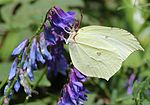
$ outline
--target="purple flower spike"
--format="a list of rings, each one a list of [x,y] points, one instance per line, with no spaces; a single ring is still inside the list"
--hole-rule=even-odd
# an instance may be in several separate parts
[[[28,43],[28,41],[30,40],[26,39],[22,42],[13,50],[12,55],[15,55],[13,56],[20,54],[21,52],[25,47]]]
[[[70,81],[69,84],[66,85],[63,90],[63,95],[60,99],[58,103],[58,105],[83,105],[85,100],[86,102],[87,100],[87,95],[85,94],[89,93],[87,89],[83,86],[82,82],[83,78],[86,79],[86,77],[79,72],[76,68],[73,68],[71,71],[70,77]]]
[[[39,60],[43,65],[45,62],[45,60],[42,55],[39,48],[39,43],[37,43],[36,58],[38,62]]]
[[[18,58],[16,58],[13,63],[11,67],[10,73],[8,79],[10,80],[14,78],[16,74],[18,61]]]
[[[17,81],[14,86],[15,91],[18,92],[20,87],[20,85],[19,81]]]
[[[40,35],[40,44],[41,52],[43,55],[47,60],[51,60],[52,58],[52,57],[47,48],[46,43],[45,37],[43,31]]]

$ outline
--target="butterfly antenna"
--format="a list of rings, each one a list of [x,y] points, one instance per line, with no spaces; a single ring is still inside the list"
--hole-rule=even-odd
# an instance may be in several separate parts
[[[80,13],[81,11],[80,20],[79,19],[78,23],[76,27],[76,31],[79,30],[80,27],[83,19],[83,10],[81,8]]]

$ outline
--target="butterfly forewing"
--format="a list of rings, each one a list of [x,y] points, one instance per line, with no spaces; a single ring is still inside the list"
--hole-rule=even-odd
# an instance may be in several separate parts
[[[114,28],[99,26],[88,26],[80,29],[77,33],[77,34],[73,40],[75,41],[70,43],[69,44],[69,50],[72,62],[75,67],[84,74],[91,77],[96,77],[103,78],[107,80],[120,69],[122,62],[133,52],[137,50],[143,50],[139,43],[135,38],[135,37],[128,32],[124,30],[118,28]]]

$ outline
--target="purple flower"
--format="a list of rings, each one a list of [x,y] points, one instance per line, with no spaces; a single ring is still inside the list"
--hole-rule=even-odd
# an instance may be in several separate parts
[[[23,70],[26,70],[28,65],[28,58],[26,58],[24,63],[23,66]]]
[[[147,90],[147,95],[150,96],[150,89]]]
[[[21,62],[22,64],[25,60],[25,58],[27,54],[27,47],[25,47],[23,52],[22,55]]]
[[[132,94],[133,89],[133,85],[136,75],[133,73],[132,73],[129,78],[128,83],[127,95],[128,93],[129,95]]]
[[[28,41],[30,40],[26,39],[22,42],[13,50],[12,55],[15,55],[13,56],[20,54],[25,47],[28,43]]]
[[[34,69],[32,65],[31,67],[31,59],[29,57],[28,55],[23,65],[23,70],[25,70],[26,71],[28,76],[30,79],[31,80],[33,81],[34,79],[33,71],[35,68]],[[37,68],[37,64],[34,64],[36,68]]]
[[[68,90],[66,86],[65,86],[63,90],[63,95],[60,99],[57,105],[74,105],[73,102],[72,102],[70,97],[69,96]]]
[[[46,58],[44,59],[51,60],[52,58],[52,57],[47,48],[46,42],[44,34],[44,33],[43,31],[40,35],[40,46],[42,55]]]
[[[32,68],[37,69],[36,64],[36,60],[35,62],[36,58],[36,48],[37,50],[36,43],[36,38],[34,38],[31,46],[30,52],[30,56],[29,57],[31,61],[31,64]]]
[[[32,82],[34,79],[33,69],[31,65],[31,59],[29,59],[29,60],[26,71],[27,71],[28,76]]]
[[[28,93],[26,94],[31,95],[31,91],[32,91],[30,86],[29,86],[27,81],[28,81],[26,77],[25,76],[25,72],[27,72],[22,69],[20,69],[20,72],[19,77],[20,83],[24,88],[25,93]]]
[[[4,95],[6,95],[7,91],[11,85],[11,82],[10,82],[5,86],[4,91]],[[10,92],[10,94],[8,96],[9,100],[12,96],[12,92]]]
[[[58,72],[60,72],[64,75],[66,75],[66,70],[68,66],[68,63],[64,55],[64,49],[63,44],[61,41],[59,44],[58,42],[55,46],[51,46],[51,51],[52,59],[48,64],[48,72],[51,73],[50,71],[53,70],[55,74],[56,76]]]
[[[48,45],[55,45],[56,43],[56,38],[54,37],[58,37],[56,35],[51,32],[53,32],[51,28],[46,24],[44,26],[44,32],[45,38],[50,44]]]
[[[8,79],[10,80],[14,78],[16,74],[18,61],[18,58],[16,58],[13,63],[11,67]]]
[[[60,7],[56,6],[50,11],[50,14],[49,18],[50,16],[50,21],[56,26],[61,28],[67,31],[70,31],[72,26],[73,26],[73,25],[75,21],[75,14],[76,16],[75,12],[64,12]]]
[[[9,105],[9,102],[12,97],[12,92],[10,92],[8,96],[9,97],[5,97],[3,105]],[[5,86],[4,91],[4,95],[6,95],[9,88],[10,88],[11,84],[11,82],[10,82]]]
[[[49,13],[49,19],[51,27],[48,27],[46,23],[44,29],[45,38],[48,42],[48,46],[50,46],[51,50],[52,60],[48,62],[48,73],[50,74],[52,69],[54,72],[56,76],[58,72],[60,72],[65,75],[66,74],[66,70],[68,66],[68,63],[64,55],[64,51],[63,43],[64,39],[69,37],[69,33],[67,32],[70,32],[73,26],[73,23],[74,25],[76,20],[75,17],[75,12],[65,12],[60,8],[55,6]]]
[[[20,87],[20,84],[18,79],[14,86],[15,91],[18,92]]]
[[[48,13],[50,23],[47,24],[45,21],[44,25],[44,29],[43,32],[41,32],[39,36],[34,36],[29,45],[29,40],[27,39],[20,43],[18,47],[14,49],[12,55],[16,55],[20,54],[21,57],[15,59],[13,64],[12,65],[9,76],[10,84],[9,82],[7,86],[6,84],[5,94],[7,92],[6,91],[10,86],[14,77],[16,76],[16,72],[20,73],[19,74],[19,77],[13,88],[14,88],[17,93],[21,85],[24,87],[24,91],[29,95],[31,95],[31,88],[27,79],[27,75],[29,77],[31,81],[34,80],[34,76],[33,71],[37,69],[37,62],[41,62],[43,64],[47,64],[48,72],[49,73],[53,73],[49,71],[54,71],[54,75],[57,75],[58,72],[60,72],[65,75],[66,75],[66,70],[68,66],[68,64],[67,60],[64,55],[65,50],[63,44],[64,44],[64,40],[68,38],[70,34],[69,34],[71,30],[76,22],[75,16],[75,12],[64,12],[61,8],[57,7],[55,7],[50,10],[49,15]],[[64,105],[83,104],[87,99],[87,95],[86,95],[88,92],[84,86],[82,82],[86,81],[86,76],[85,76],[79,72],[75,67],[71,71],[69,84],[65,85],[65,86],[63,90],[63,94],[58,104],[59,105]]]
[[[86,76],[85,76],[79,72],[76,68],[73,68],[71,71],[70,78],[70,82],[66,85],[65,86],[63,90],[63,94],[58,103],[58,105],[83,105],[85,100],[86,102],[87,100],[87,95],[86,95],[88,92],[88,90],[84,87],[82,82],[86,80]]]
[[[37,61],[41,62],[43,65],[45,62],[45,60],[42,55],[39,48],[39,44],[38,42],[36,46],[37,48],[36,53],[36,57]]]

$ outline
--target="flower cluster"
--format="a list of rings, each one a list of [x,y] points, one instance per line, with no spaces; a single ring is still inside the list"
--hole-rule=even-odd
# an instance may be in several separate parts
[[[28,78],[32,81],[34,80],[34,76],[33,71],[38,69],[38,63],[40,63],[47,66],[48,73],[53,73],[51,72],[52,70],[56,76],[58,72],[63,73],[61,74],[66,75],[66,70],[68,66],[68,63],[64,55],[64,40],[68,37],[71,30],[76,21],[75,16],[75,12],[65,12],[61,9],[58,7],[54,7],[49,11],[48,15],[48,19],[49,23],[47,21],[43,24],[44,28],[43,32],[39,33],[39,35],[38,36],[34,36],[31,40],[27,39],[20,43],[18,47],[16,47],[12,53],[12,56],[16,57],[15,58],[15,59],[10,70],[10,73],[8,79],[8,83],[5,88],[4,92],[5,96],[7,94],[7,90],[13,85],[14,88],[17,93],[21,85],[24,87],[24,91],[30,96],[31,96],[32,91],[31,87],[28,82],[27,78]],[[69,85],[68,83],[63,90],[64,90],[64,94],[60,101],[59,102],[60,105],[65,102],[68,103],[68,102],[76,104],[83,104],[83,101],[87,100],[87,96],[84,94],[87,93],[87,92],[82,83],[86,80],[86,77],[81,74],[74,67],[71,72]],[[4,102],[7,104],[12,95],[11,91]],[[70,100],[65,99],[65,98],[66,93],[70,95]],[[15,83],[12,82],[16,79]],[[78,97],[77,98],[74,96],[78,95]]]
[[[75,68],[74,67],[71,71],[70,78],[70,80],[68,84],[64,86],[62,97],[60,99],[58,103],[58,105],[82,105],[85,103],[83,102],[87,100],[87,95],[85,95],[89,92],[88,91],[83,85],[83,82],[85,82],[87,78],[82,74]]]
[[[55,76],[56,74],[57,76],[58,72],[63,73],[61,74],[66,75],[66,70],[69,64],[68,64],[67,60],[64,55],[64,43],[65,39],[69,37],[71,31],[75,25],[77,20],[75,18],[76,15],[75,12],[69,11],[70,12],[65,12],[60,8],[56,6],[57,7],[54,7],[49,11],[47,15],[46,20],[43,24],[43,28],[44,28],[42,32],[38,33],[40,35],[33,36],[32,39],[26,39],[17,46],[12,53],[12,56],[16,57],[15,58],[15,59],[10,70],[10,73],[8,79],[8,83],[5,88],[4,93],[5,95],[8,94],[7,91],[12,85],[15,90],[17,93],[21,85],[24,87],[24,91],[29,95],[27,96],[31,96],[32,90],[29,81],[26,79],[28,78],[32,81],[34,80],[34,76],[33,71],[38,69],[38,65],[39,63],[47,66],[48,74],[53,72]],[[71,72],[69,85],[68,83],[63,90],[64,94],[59,103],[59,105],[62,105],[66,103],[83,104],[83,101],[87,100],[87,96],[84,94],[88,92],[87,91],[84,87],[82,83],[86,80],[86,77],[80,73],[79,72],[79,71],[74,68]],[[8,103],[9,100],[12,95],[11,91],[4,102]],[[66,98],[67,93],[70,97]],[[16,80],[15,82],[14,84],[14,80]]]

